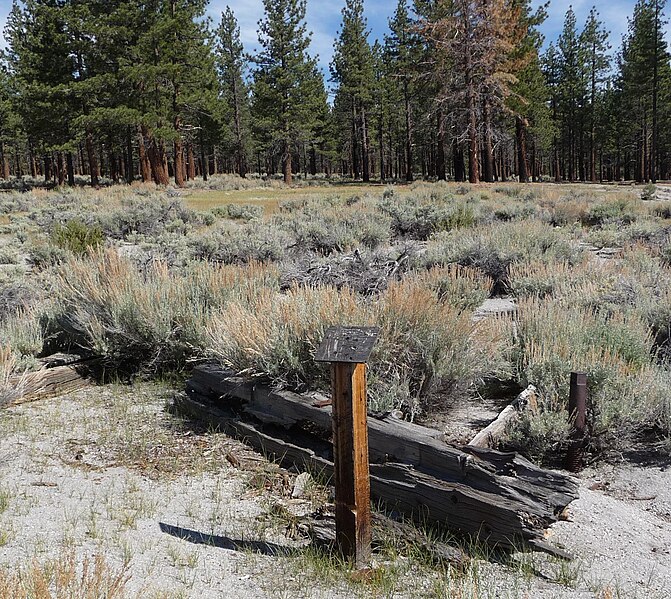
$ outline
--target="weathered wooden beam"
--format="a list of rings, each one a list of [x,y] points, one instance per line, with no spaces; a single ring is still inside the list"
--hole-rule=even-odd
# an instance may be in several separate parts
[[[509,477],[497,474],[490,485],[494,492],[483,491],[470,486],[470,480],[455,481],[443,480],[418,470],[410,464],[388,463],[370,464],[372,496],[381,500],[388,506],[423,522],[435,522],[461,532],[477,536],[482,540],[491,544],[506,547],[517,547],[521,540],[541,540],[544,528],[557,518],[551,515],[552,510],[539,503],[534,503],[531,498],[524,499],[520,493],[505,486]],[[312,439],[315,449],[298,446],[294,431],[284,431],[284,438],[278,438],[284,429],[275,426],[272,436],[259,429],[263,426],[241,420],[235,413],[214,405],[207,398],[192,392],[179,400],[177,406],[180,411],[205,421],[244,440],[267,455],[273,456],[285,464],[320,471],[331,476],[333,469],[329,442]],[[502,454],[498,458],[511,464],[510,456]],[[476,453],[492,451],[472,448]],[[523,461],[519,469],[525,475]],[[482,458],[469,456],[475,462]],[[552,552],[552,548],[548,547],[543,549]],[[520,500],[510,498],[520,496]]]
[[[335,502],[337,530],[337,543],[343,555],[353,558],[357,567],[363,567],[368,564],[371,554],[371,526],[370,493],[366,390],[366,365],[362,363],[335,362],[331,367],[333,398],[333,430]]]
[[[92,361],[81,363],[42,369],[10,379],[9,384],[9,389],[0,396],[0,407],[4,407],[59,396],[79,390],[92,384],[89,378]]]
[[[537,406],[536,395],[536,387],[529,385],[526,389],[519,394],[498,416],[495,420],[482,430],[470,441],[468,445],[478,447],[493,447],[504,435],[507,427],[514,421],[518,419],[521,413],[527,409],[535,410]]]
[[[412,465],[416,470],[443,480],[464,483],[477,490],[497,495],[524,507],[526,511],[539,521],[548,525],[556,521],[571,501],[577,497],[578,483],[564,474],[542,469],[516,454],[469,446],[455,447],[443,442],[439,431],[393,419],[369,418],[368,423],[370,463],[396,462]],[[267,424],[274,424],[288,429],[307,422],[311,429],[322,429],[327,436],[331,429],[331,406],[314,407],[310,398],[286,391],[274,392],[262,385],[233,376],[215,365],[202,365],[195,369],[187,384],[187,392],[197,394],[219,405],[250,415]]]

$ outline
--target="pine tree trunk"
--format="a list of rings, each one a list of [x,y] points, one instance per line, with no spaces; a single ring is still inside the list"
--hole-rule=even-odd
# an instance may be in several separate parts
[[[484,139],[483,157],[484,159],[483,170],[484,180],[487,182],[494,182],[494,167],[493,144],[493,138],[490,107],[489,102],[486,96],[483,102]],[[488,92],[485,89],[485,94]]]
[[[290,142],[285,140],[284,145],[283,166],[284,178],[284,182],[287,186],[292,184],[292,156]]]
[[[471,29],[472,28],[470,10],[464,10],[463,21],[464,19],[464,37],[466,41],[464,48],[464,69],[466,93],[467,130],[469,145],[469,183],[474,184],[479,183],[480,178],[479,171],[479,158],[477,126],[476,86],[475,85],[473,67],[473,60],[470,43]]]
[[[37,166],[34,151],[31,144],[29,147],[29,161],[31,177],[36,179],[38,175],[37,170]]]
[[[138,140],[138,153],[140,168],[140,172],[143,182],[147,183],[152,180],[152,169],[149,157],[146,149],[145,140],[145,134],[146,128],[141,127],[139,131]]]
[[[7,155],[5,146],[4,143],[0,143],[0,152],[2,155],[2,178],[6,180],[10,179],[11,176],[10,169],[9,159]]]
[[[437,114],[437,144],[436,167],[437,180],[446,180],[446,167],[445,144],[445,136],[443,119],[442,110],[439,110]]]
[[[199,142],[200,150],[201,168],[203,181],[207,181],[209,172],[209,160],[205,150],[205,145],[203,139],[203,133],[201,128]]]
[[[406,181],[411,183],[414,179],[412,167],[413,167],[412,142],[412,124],[408,83],[407,78],[404,82],[405,121],[406,127],[406,138],[405,142],[406,150]]]
[[[63,186],[65,182],[65,168],[63,156],[62,152],[57,152],[56,168],[56,172],[57,182],[59,186]]]
[[[177,187],[184,187],[184,159],[182,141],[181,137],[178,137],[174,143],[174,173],[175,183]],[[178,131],[179,122],[179,118],[175,118],[175,130]]]
[[[146,126],[142,124],[141,129],[143,139],[143,143],[146,151],[146,155],[150,165],[152,178],[157,185],[169,185],[169,179],[165,151],[162,144],[158,143]]]
[[[89,165],[89,169],[91,181],[91,185],[95,187],[99,185],[99,176],[100,178],[99,164],[95,152],[92,133],[89,129],[86,133],[86,148]]]
[[[458,144],[456,138],[453,143],[453,159],[454,177],[456,182],[464,182],[466,179],[465,173],[464,154],[463,150]]]
[[[119,180],[119,175],[117,167],[117,158],[116,153],[110,152],[108,155],[108,159],[110,167],[110,177],[115,184],[118,184]]]
[[[516,118],[516,132],[518,155],[518,174],[520,182],[527,183],[529,179],[528,173],[527,162],[526,133],[526,124],[522,117],[518,116]]]
[[[134,165],[133,156],[132,133],[132,129],[130,126],[127,128],[126,141],[126,180],[129,185],[134,181]]]
[[[245,150],[245,145],[243,137],[242,120],[242,111],[241,106],[242,100],[238,84],[237,78],[233,77],[232,84],[235,132],[236,144],[235,151],[236,169],[241,178],[245,178],[247,173],[247,168]]]
[[[350,172],[354,179],[359,179],[358,140],[357,127],[358,117],[354,98],[352,98],[351,115],[352,120],[351,143],[351,159]]]
[[[365,109],[362,105],[361,110],[362,136],[362,157],[363,163],[362,172],[363,182],[370,182],[370,150],[368,129],[367,118],[367,114]]]
[[[43,159],[44,167],[44,174],[45,184],[49,184],[51,177],[51,157],[47,154],[45,154]]]
[[[194,150],[192,142],[189,142],[187,147],[188,159],[188,179],[193,180],[196,178],[196,170]]]
[[[68,151],[66,158],[67,172],[68,185],[74,188],[75,184],[74,162],[72,153]]]

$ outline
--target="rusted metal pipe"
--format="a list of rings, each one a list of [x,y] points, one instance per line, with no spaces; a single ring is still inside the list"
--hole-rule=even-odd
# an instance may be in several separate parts
[[[570,382],[569,408],[569,422],[571,426],[571,438],[566,458],[566,466],[569,471],[574,472],[579,472],[583,464],[583,458],[586,434],[586,411],[587,389],[587,377],[586,373],[580,372],[572,372]]]

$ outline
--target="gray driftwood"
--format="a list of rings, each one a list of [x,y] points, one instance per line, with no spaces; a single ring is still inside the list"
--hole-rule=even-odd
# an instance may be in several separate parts
[[[536,395],[536,389],[533,385],[529,385],[526,389],[519,394],[498,416],[495,420],[477,434],[469,443],[470,446],[481,447],[493,447],[504,435],[507,427],[513,422],[518,419],[521,413],[527,409],[536,410],[537,406]]]
[[[564,474],[538,468],[517,454],[469,446],[460,448],[448,445],[438,438],[439,432],[403,421],[369,418],[369,435],[372,495],[392,508],[424,521],[440,523],[460,532],[477,535],[491,544],[514,548],[522,540],[558,554],[564,555],[543,544],[543,530],[560,518],[568,504],[577,497],[577,482]],[[253,382],[234,377],[212,364],[196,368],[187,384],[187,396],[178,401],[181,410],[242,438],[261,451],[274,455],[285,464],[332,473],[332,453],[329,438],[331,427],[331,406],[315,407],[311,398],[288,392],[274,392]]]

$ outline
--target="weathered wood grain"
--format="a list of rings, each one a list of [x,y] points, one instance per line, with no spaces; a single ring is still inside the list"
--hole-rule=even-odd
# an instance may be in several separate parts
[[[397,462],[411,465],[418,471],[446,481],[461,482],[475,489],[496,495],[524,506],[527,511],[549,524],[556,521],[571,501],[577,497],[578,485],[576,481],[564,474],[541,469],[519,455],[469,446],[455,447],[442,442],[439,431],[390,418],[382,420],[368,418],[369,454],[371,463]],[[291,392],[273,392],[266,387],[237,377],[230,377],[219,366],[203,365],[195,369],[187,384],[187,393],[197,393],[218,405],[235,408],[268,424],[272,423],[288,429],[307,422],[311,428],[322,429],[327,436],[331,429],[331,407],[314,407],[311,399]]]
[[[9,381],[9,390],[0,397],[0,408],[58,396],[73,392],[90,385],[91,381],[88,377],[90,373],[90,362],[85,363],[73,364],[48,368],[43,368],[37,371],[24,374]]]
[[[535,397],[536,389],[533,385],[529,385],[526,389],[519,394],[498,416],[495,420],[477,434],[473,438],[468,445],[478,447],[494,447],[498,441],[502,439],[508,426],[514,421],[519,418],[520,414],[527,409],[536,410],[537,402]]]
[[[492,544],[513,547],[521,538],[541,546],[544,529],[557,520],[571,501],[577,497],[577,482],[564,474],[540,469],[517,454],[475,447],[459,448],[444,444],[437,431],[392,419],[378,420],[372,418],[368,420],[371,485],[371,494],[397,510],[420,519],[446,524],[455,530],[476,535]],[[215,366],[203,366],[196,369],[187,385],[188,398],[183,401],[186,411],[197,417],[214,414],[217,421],[224,419],[230,432],[248,439],[254,445],[288,463],[332,473],[332,453],[329,437],[331,425],[331,408],[312,406],[312,399],[288,392],[273,392],[259,384],[231,376]],[[310,443],[305,443],[297,435],[302,426],[311,431]],[[260,429],[271,428],[273,434],[267,434]],[[243,421],[252,417],[258,424]]]
[[[336,535],[337,544],[343,555],[354,560],[357,567],[365,567],[370,560],[371,550],[371,523],[368,438],[366,396],[366,366],[362,363],[357,364],[339,362],[331,365],[331,373],[333,397],[333,419],[334,473],[336,519],[337,526]]]

